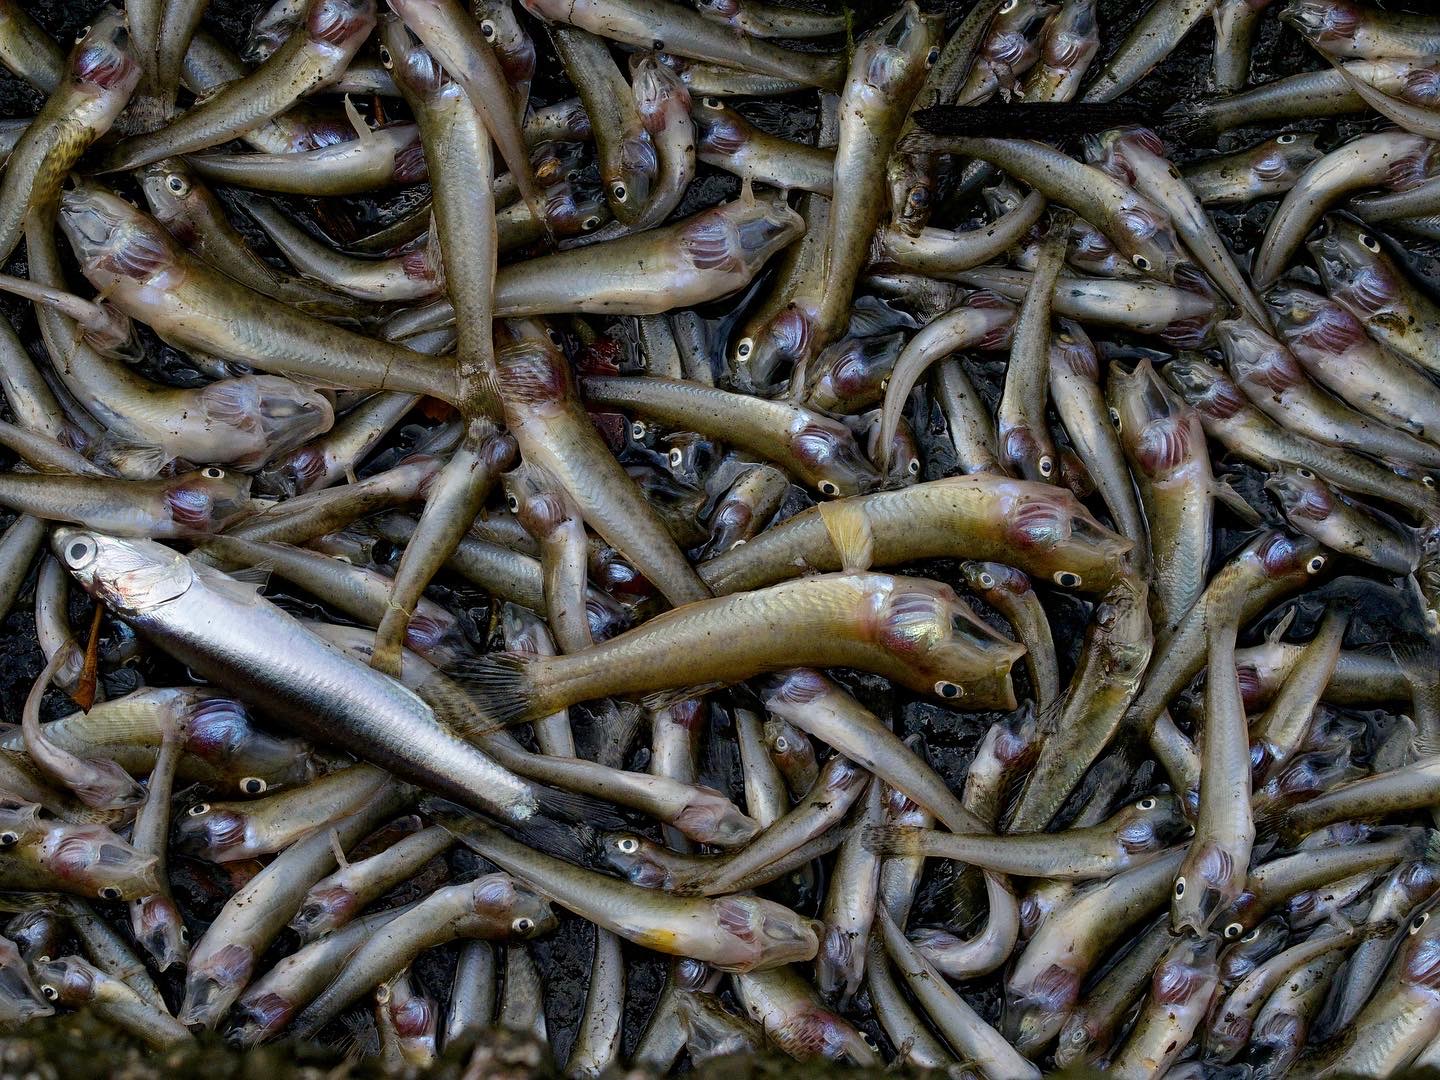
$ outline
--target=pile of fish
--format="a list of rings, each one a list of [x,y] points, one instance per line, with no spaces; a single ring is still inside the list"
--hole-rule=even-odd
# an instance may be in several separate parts
[[[0,242],[17,319],[0,321],[2,395],[0,608],[30,610],[43,667],[0,736],[0,1017],[8,1028],[83,1007],[152,1047],[177,1048],[214,1029],[238,1046],[312,1038],[413,1071],[501,1026],[547,1040],[547,1016],[573,1035],[556,1055],[574,1078],[764,1052],[1013,1080],[1084,1065],[1122,1077],[1384,1077],[1440,1057],[1440,503],[1440,304],[1406,249],[1440,237],[1440,19],[1335,0],[1157,0],[1126,25],[1104,26],[1094,0],[984,0],[929,15],[909,0],[867,17],[736,0],[392,0],[281,0],[259,14],[239,56],[208,29],[205,0],[135,0],[99,11],[67,53],[15,0],[0,2],[0,62],[44,98],[37,115],[3,125]],[[1212,94],[1135,125],[1147,78],[1200,22],[1214,22]],[[1311,69],[1257,83],[1249,71],[1260,39],[1290,43]],[[584,944],[564,970],[537,961],[567,926]],[[659,996],[627,995],[627,974],[661,967]],[[545,986],[579,983],[562,1007]]]

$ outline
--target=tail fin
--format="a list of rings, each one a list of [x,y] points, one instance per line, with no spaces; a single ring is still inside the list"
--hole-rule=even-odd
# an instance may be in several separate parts
[[[476,661],[461,659],[444,673],[428,678],[418,691],[446,722],[464,737],[470,738],[491,733],[500,728],[544,716],[550,712],[540,700],[531,677],[531,667],[550,658],[501,652],[490,654]]]
[[[920,835],[924,830],[911,826],[879,825],[867,825],[862,832],[862,843],[865,849],[875,854],[886,856],[910,856],[920,853]]]

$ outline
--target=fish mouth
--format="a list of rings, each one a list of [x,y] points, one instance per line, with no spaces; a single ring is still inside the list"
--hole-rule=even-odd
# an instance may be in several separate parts
[[[92,249],[98,249],[106,246],[120,224],[118,218],[106,210],[97,198],[85,190],[77,188],[66,191],[62,194],[59,212],[60,224],[66,231]]]

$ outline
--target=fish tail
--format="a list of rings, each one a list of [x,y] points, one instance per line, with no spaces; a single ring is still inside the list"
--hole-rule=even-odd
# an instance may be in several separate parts
[[[457,701],[454,693],[441,695],[437,708],[444,709],[446,721],[467,737],[489,734],[499,728],[534,719],[555,710],[545,707],[530,668],[546,658],[505,652],[491,654],[475,662],[463,661],[446,671],[447,682],[461,690],[463,701]]]
[[[895,856],[908,856],[920,853],[920,829],[910,826],[880,825],[867,825],[862,832],[862,843],[866,850],[878,855]]]
[[[568,821],[587,825],[593,828],[612,830],[625,829],[629,822],[609,804],[595,797],[559,788],[531,785],[542,813]]]
[[[1427,829],[1423,838],[1422,849],[1419,858],[1428,863],[1440,862],[1440,830],[1434,829]]]

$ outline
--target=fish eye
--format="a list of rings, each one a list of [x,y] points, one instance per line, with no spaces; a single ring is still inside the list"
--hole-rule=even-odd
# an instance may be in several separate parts
[[[633,854],[639,850],[639,843],[634,837],[623,837],[617,841],[616,845],[619,851],[625,854]]]
[[[600,219],[598,215],[592,215],[585,218],[581,223],[582,231],[589,232],[595,230],[600,224]]]
[[[222,479],[225,475],[224,469],[214,466],[205,468],[201,471],[201,475],[205,478],[210,479]]]
[[[1324,566],[1326,562],[1325,556],[1321,555],[1316,555],[1309,560],[1306,565],[1307,574],[1317,574]]]
[[[58,999],[58,992],[56,988],[48,984],[42,984],[41,989],[42,995],[49,1000],[53,1001]]]
[[[625,184],[618,182],[612,186],[611,193],[616,202],[624,203],[628,196],[628,191]]]
[[[683,452],[678,448],[673,448],[669,451],[668,460],[672,468],[679,468],[683,461]]]
[[[88,23],[79,30],[74,40],[77,43],[85,39],[89,34],[92,28]]]
[[[1173,894],[1175,899],[1181,899],[1185,894],[1186,886],[1185,877],[1178,877],[1174,883]]]
[[[1042,455],[1038,462],[1038,469],[1041,475],[1045,477],[1051,476],[1054,471],[1054,461],[1047,455]]]
[[[189,944],[190,937],[187,927],[181,926],[178,933],[178,937],[182,943]]]
[[[647,431],[646,425],[640,421],[634,421],[631,425],[630,432],[633,439],[637,441],[643,440],[646,437]]]
[[[1314,479],[1315,475],[1311,470],[1301,467],[1296,470],[1298,476],[1305,479]]]
[[[736,352],[738,359],[744,361],[750,356],[753,349],[753,340],[747,337],[741,340],[737,345]]]
[[[934,690],[938,697],[948,700],[955,700],[963,696],[963,689],[955,683],[944,681],[940,681],[935,684]]]
[[[1225,926],[1223,933],[1225,940],[1234,940],[1240,936],[1244,929],[1243,925],[1238,922],[1233,922]]]
[[[1121,426],[1121,416],[1117,409],[1109,408],[1109,415],[1114,427],[1119,430]]]
[[[518,497],[512,494],[507,497],[507,503],[511,513],[518,513],[520,509],[520,503]]]
[[[190,191],[190,185],[184,177],[176,173],[169,173],[165,180],[166,187],[174,194],[183,196]]]
[[[775,739],[774,747],[776,752],[783,754],[789,751],[789,744],[788,739],[782,735]]]
[[[1019,0],[1005,0],[1005,1],[998,10],[998,14],[1006,14],[1012,11],[1017,7]]]
[[[1260,929],[1257,927],[1242,937],[1241,941],[1246,943],[1254,941],[1258,939],[1260,935]]]
[[[925,63],[927,67],[932,67],[938,61],[940,54],[940,50],[938,46],[932,46],[927,53]]]
[[[1279,136],[1276,141],[1281,145],[1290,145],[1296,141],[1296,135],[1292,133],[1287,133]]]
[[[492,21],[485,20],[480,23],[480,28],[482,35],[487,41],[493,40],[496,35],[496,29]]]
[[[18,843],[20,838],[18,833],[8,830],[4,832],[0,832],[0,847],[7,847],[12,846]]]
[[[265,792],[268,786],[267,782],[263,779],[258,777],[245,777],[240,782],[240,788],[243,793],[251,795],[257,795]]]
[[[390,52],[386,46],[382,45],[379,48],[379,57],[383,68],[389,70],[393,68],[393,58]]]
[[[837,496],[839,492],[838,486],[830,481],[826,480],[821,482],[817,485],[821,493],[830,496]]]
[[[1414,920],[1413,920],[1409,929],[1409,934],[1413,935],[1419,931],[1430,919],[1430,914],[1427,912],[1423,912]]]
[[[1137,802],[1137,808],[1143,811],[1153,810],[1158,805],[1157,800],[1153,797],[1147,797]]]
[[[1422,476],[1421,481],[1423,485],[1432,488],[1436,487],[1436,481],[1433,475],[1425,474],[1427,475]]]
[[[98,891],[99,898],[112,901],[121,899],[122,893],[118,887],[111,885],[101,887]]]
[[[980,586],[985,589],[991,589],[995,587],[996,583],[996,579],[987,572],[981,574],[978,579]]]
[[[707,96],[702,99],[702,103],[706,109],[721,110],[725,108],[723,102],[718,98],[711,96]]]
[[[878,1052],[879,1046],[871,1035],[861,1030],[859,1033],[862,1040],[869,1048]]]
[[[1367,233],[1360,233],[1358,236],[1359,241],[1364,247],[1373,252],[1379,252],[1380,248],[1380,244],[1376,238]]]
[[[189,816],[194,817],[202,816],[209,812],[211,808],[209,803],[199,803],[190,807],[187,812]]]
[[[64,557],[67,566],[73,569],[81,569],[94,559],[98,551],[98,546],[94,540],[87,536],[81,536],[71,541],[66,547]]]
[[[1135,266],[1142,271],[1148,271],[1151,267],[1150,261],[1142,255],[1136,254],[1132,260]]]
[[[919,474],[921,466],[919,460],[916,458],[911,458],[907,467],[908,474],[912,476],[916,476]]]
[[[512,921],[512,929],[515,933],[523,935],[529,933],[534,929],[535,925],[534,921],[528,917],[522,916]]]
[[[560,334],[552,327],[546,327],[546,335],[549,342],[557,348],[563,347],[563,340]]]
[[[1057,571],[1053,576],[1052,580],[1058,585],[1064,588],[1078,588],[1082,583],[1082,579],[1080,575],[1070,571]]]

